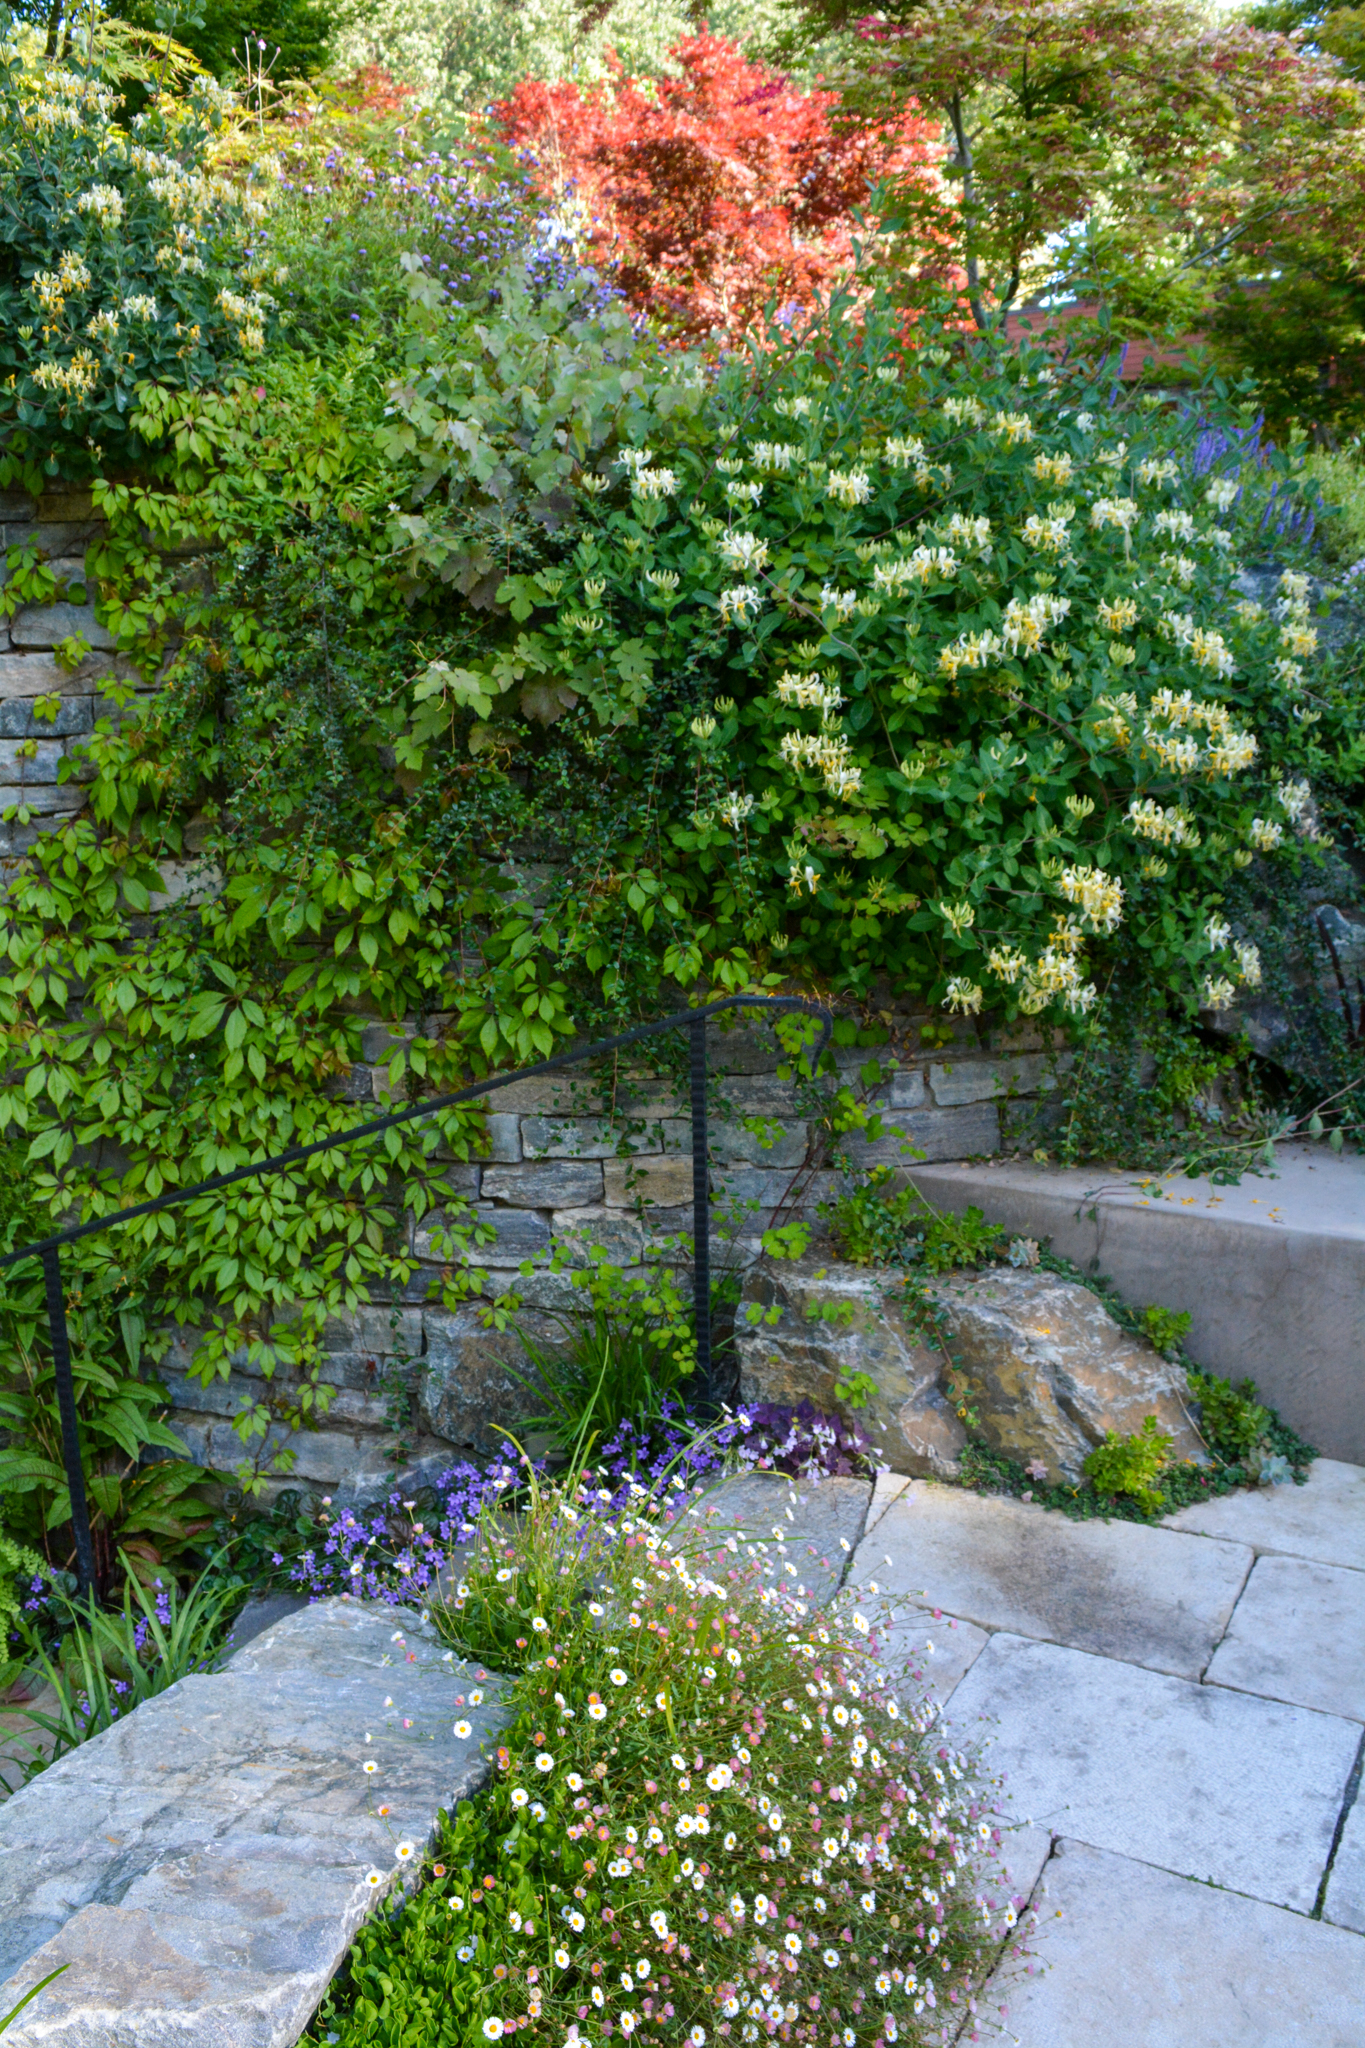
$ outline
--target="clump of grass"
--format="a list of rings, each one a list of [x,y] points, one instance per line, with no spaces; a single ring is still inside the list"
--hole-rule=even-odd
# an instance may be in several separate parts
[[[1003,1825],[975,1758],[935,1733],[933,1710],[906,1711],[878,1657],[879,1617],[848,1606],[820,1612],[804,1596],[780,1526],[759,1544],[690,1517],[665,1523],[645,1492],[613,1518],[590,1471],[576,1470],[557,1487],[539,1485],[522,1524],[491,1523],[452,1598],[431,1610],[439,1630],[464,1653],[516,1671],[491,1788],[444,1820],[425,1884],[394,1916],[370,1922],[309,2037],[350,2048],[474,2048],[514,2031],[547,2048],[595,2048],[618,2037],[642,2048],[691,2048],[774,2039],[808,2048],[857,2048],[956,2039],[1001,1945],[1023,1935],[989,1871]]]
[[[50,1598],[69,1628],[54,1655],[29,1636],[29,1657],[57,1695],[52,1714],[29,1710],[22,1717],[33,1729],[53,1738],[50,1750],[38,1745],[15,1758],[28,1779],[190,1673],[212,1669],[223,1646],[227,1615],[240,1590],[207,1572],[182,1595],[174,1580],[144,1588],[121,1557],[126,1575],[121,1608],[108,1612],[56,1592]]]

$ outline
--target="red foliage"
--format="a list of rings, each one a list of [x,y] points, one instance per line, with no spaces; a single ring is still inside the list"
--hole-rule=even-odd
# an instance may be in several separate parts
[[[849,266],[855,225],[852,216],[878,180],[890,176],[930,180],[942,129],[913,111],[874,127],[845,128],[836,123],[839,95],[825,90],[802,92],[722,38],[703,33],[680,42],[672,53],[681,75],[646,82],[623,75],[587,92],[570,82],[525,81],[492,111],[505,140],[532,153],[545,191],[578,201],[591,260],[617,265],[617,278],[629,299],[683,337],[736,336],[762,321],[767,305],[807,304]]]

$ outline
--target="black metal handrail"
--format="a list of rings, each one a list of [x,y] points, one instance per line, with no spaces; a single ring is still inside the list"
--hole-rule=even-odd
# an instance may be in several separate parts
[[[693,1185],[693,1292],[698,1371],[709,1403],[711,1396],[709,1173],[706,1026],[708,1019],[728,1010],[760,1009],[808,1015],[820,1019],[822,1029],[811,1059],[813,1069],[830,1041],[834,1017],[828,1008],[800,997],[734,996],[632,1028],[626,1032],[413,1105],[361,1125],[83,1223],[0,1256],[0,1271],[33,1257],[43,1265],[65,1468],[68,1480],[79,1595],[89,1599],[94,1587],[94,1558],[82,1464],[60,1261],[60,1248],[137,1218],[253,1178],[269,1174],[492,1092],[523,1079],[581,1064],[670,1029],[689,1030],[690,1094]]]

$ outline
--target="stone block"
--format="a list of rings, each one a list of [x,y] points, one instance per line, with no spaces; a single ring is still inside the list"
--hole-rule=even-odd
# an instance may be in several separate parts
[[[708,1025],[707,1038],[708,1069],[719,1074],[766,1074],[787,1061],[790,1056],[772,1026],[764,1022],[746,1021],[727,1026],[723,1018]]]
[[[996,1266],[975,1275],[948,1274],[935,1284],[934,1296],[948,1327],[949,1347],[968,1382],[988,1446],[1023,1463],[1041,1460],[1051,1483],[1080,1483],[1086,1457],[1111,1428],[1125,1435],[1138,1431],[1149,1413],[1173,1439],[1173,1457],[1206,1463],[1206,1452],[1183,1403],[1183,1375],[1145,1340],[1127,1335],[1090,1290],[1044,1271]]]
[[[80,634],[92,649],[113,650],[116,644],[112,635],[96,619],[94,605],[59,601],[44,605],[21,606],[9,624],[12,647],[51,650],[70,637]]]
[[[1365,1935],[1365,1804],[1357,1787],[1356,1796],[1345,1818],[1325,1894],[1323,1917],[1328,1923]]]
[[[523,1260],[543,1257],[550,1251],[550,1229],[544,1218],[534,1212],[513,1210],[496,1210],[479,1202],[474,1212],[474,1221],[493,1234],[486,1243],[473,1244],[460,1256],[472,1267],[515,1267]],[[420,1260],[439,1264],[456,1263],[435,1247],[434,1234],[445,1223],[443,1212],[434,1212],[414,1231],[414,1254]],[[470,1218],[454,1219],[467,1224]]]
[[[0,779],[7,783],[38,784],[55,784],[67,751],[61,740],[35,738],[26,740],[0,740]]]
[[[964,1159],[997,1151],[1000,1140],[998,1110],[993,1102],[973,1104],[953,1109],[928,1109],[883,1115],[883,1123],[888,1126],[887,1136],[871,1142],[852,1132],[844,1141],[844,1149],[856,1168],[880,1164],[911,1168],[920,1160]]]
[[[55,717],[50,719],[38,716],[31,699],[21,697],[5,698],[0,694],[0,735],[9,740],[30,737],[53,739],[86,735],[92,728],[91,701],[87,698],[65,698],[57,704]],[[0,656],[0,670],[7,657]]]
[[[717,1091],[729,1117],[764,1115],[782,1119],[794,1119],[797,1113],[796,1087],[792,1079],[781,1079],[771,1074],[754,1075],[724,1075],[718,1080]]]
[[[229,1632],[227,1642],[231,1650],[239,1649],[276,1626],[290,1615],[310,1605],[308,1595],[279,1592],[253,1595],[248,1599]]]
[[[761,1134],[745,1129],[741,1124],[708,1123],[709,1155],[713,1163],[723,1166],[746,1165],[763,1169],[794,1169],[804,1164],[809,1147],[809,1127],[803,1122],[768,1126]]]
[[[794,1195],[797,1168],[784,1168],[729,1166],[712,1162],[709,1178],[717,1204],[751,1206],[760,1211],[770,1210]],[[813,1201],[807,1200],[802,1206],[813,1207]],[[688,1166],[690,1193],[690,1160]]]
[[[558,1073],[508,1081],[486,1097],[493,1110],[521,1115],[539,1115],[586,1116],[595,1114],[599,1107],[596,1085],[591,1078],[572,1069]]]
[[[478,1156],[484,1160],[499,1164],[520,1162],[522,1157],[520,1130],[521,1118],[514,1113],[499,1111],[486,1115],[483,1120],[484,1144]]]
[[[1042,1966],[1028,1973],[1008,1958],[978,1996],[981,2011],[993,2015],[1007,2007],[1009,2037],[1044,2048],[1274,2048],[1357,2048],[1365,1958],[1359,1938],[1290,1912],[1065,1838],[1045,1867],[1038,1897],[1041,1925],[1035,1948]]]
[[[387,1062],[396,1052],[405,1051],[417,1033],[414,1025],[374,1021],[365,1025],[361,1039],[362,1056],[365,1061],[376,1065]]]
[[[191,859],[183,861],[166,861],[160,867],[162,890],[152,892],[150,907],[154,913],[162,911],[179,901],[196,902],[207,901],[218,895],[223,885],[223,870],[215,864],[199,859]]]
[[[603,1194],[602,1166],[597,1161],[565,1159],[485,1166],[482,1177],[482,1192],[485,1199],[530,1208],[566,1209],[601,1203]]]
[[[86,800],[85,789],[73,783],[59,784],[0,783],[0,813],[14,805],[25,808],[35,815],[53,817],[73,814],[82,808]]]
[[[1029,1095],[1049,1090],[1055,1085],[1046,1056],[1040,1054],[1032,1057],[956,1063],[934,1063],[930,1068],[930,1083],[934,1101],[941,1106],[951,1106],[992,1100],[1010,1093]]]
[[[984,1628],[1063,1644],[1192,1679],[1200,1678],[1222,1636],[1254,1562],[1249,1549],[1122,1521],[1074,1521],[1039,1506],[922,1482],[911,1482],[868,1536],[853,1570],[856,1582],[869,1580]]]
[[[334,1075],[325,1083],[325,1092],[333,1099],[355,1102],[373,1102],[373,1071],[369,1066],[353,1063],[340,1074]]]
[[[636,1132],[629,1129],[630,1119],[624,1116],[614,1119],[595,1117],[563,1118],[525,1117],[522,1122],[522,1146],[525,1157],[599,1159],[647,1156],[691,1150],[690,1121],[677,1118],[648,1120],[645,1130]]]
[[[653,1206],[681,1205],[692,1198],[692,1166],[690,1158],[677,1157],[661,1158],[656,1156],[633,1159],[606,1159],[603,1163],[604,1199],[608,1206],[633,1206],[640,1201]]]
[[[264,1440],[263,1464],[283,1455],[285,1484],[367,1499],[390,1491],[401,1470],[391,1455],[396,1441],[384,1427],[330,1426],[326,1419],[315,1429],[294,1431],[272,1424]],[[226,1415],[175,1409],[168,1416],[169,1424],[185,1443],[187,1457],[216,1473],[235,1473],[247,1456],[246,1448]],[[260,1449],[260,1440],[252,1440],[251,1456]]]
[[[469,1302],[452,1311],[428,1310],[426,1316],[427,1351],[419,1384],[419,1412],[425,1429],[455,1447],[491,1452],[506,1446],[501,1429],[516,1429],[543,1404],[533,1389],[534,1372],[516,1329],[487,1328],[477,1305]],[[561,1320],[537,1311],[519,1311],[516,1322],[537,1342],[553,1350],[567,1344],[568,1336]]]
[[[1313,1908],[1360,1738],[1360,1724],[1200,1684],[1063,1647],[996,1634],[953,1694],[947,1723],[958,1740],[992,1736],[991,1769],[1006,1772],[1015,1813],[1091,1845],[1307,1914]]]
[[[1365,1722],[1365,1573],[1293,1558],[1259,1557],[1206,1674],[1206,1681]]]
[[[112,673],[131,677],[131,671],[121,658],[112,659],[106,654],[87,657],[72,671],[65,670],[48,652],[35,651],[27,653],[13,651],[0,654],[0,700],[19,700],[47,696],[82,698],[92,705],[96,703],[99,684]],[[96,708],[94,716],[105,715]]]
[[[397,1354],[412,1358],[421,1354],[424,1339],[422,1315],[418,1309],[384,1305],[371,1305],[327,1320],[323,1333],[323,1345],[326,1352],[361,1353],[381,1357]]]
[[[1246,1543],[1261,1555],[1288,1555],[1365,1571],[1365,1468],[1320,1457],[1311,1464],[1306,1482],[1239,1491],[1183,1509],[1169,1519],[1166,1526]]]
[[[449,1660],[428,1625],[405,1612],[397,1645],[394,1610],[333,1598],[287,1616],[236,1652],[219,1674],[190,1676],[52,1766],[0,1807],[0,2012],[62,1963],[72,1966],[13,2022],[5,2047],[162,2048],[172,2040],[224,2048],[282,2048],[302,2033],[362,1921],[400,1882],[393,1844],[410,1840],[422,1855],[439,1815],[482,1786],[500,1727],[500,1681],[484,1680],[485,1704],[465,1711],[475,1730],[467,1741],[452,1735],[451,1703],[475,1669]],[[360,1755],[380,1766],[372,1780],[356,1768]],[[385,1873],[377,1891],[364,1882],[371,1866]],[[386,1823],[373,1810],[381,1801],[392,1810]]]
[[[887,1084],[884,1093],[887,1104],[894,1110],[917,1109],[926,1103],[926,1088],[924,1074],[920,1068],[901,1068],[894,1073]]]
[[[566,1257],[570,1268],[584,1267],[591,1263],[593,1251],[602,1251],[611,1263],[625,1269],[640,1264],[645,1252],[645,1230],[638,1218],[628,1210],[600,1205],[574,1208],[551,1213],[551,1228],[556,1247]]]
[[[1162,1181],[1016,1162],[915,1168],[915,1181],[936,1205],[961,1210],[972,1203],[1013,1232],[1045,1240],[1084,1271],[1104,1272],[1128,1302],[1191,1312],[1188,1350],[1204,1368],[1237,1381],[1250,1374],[1266,1401],[1330,1458],[1365,1466],[1365,1417],[1360,1362],[1365,1353],[1365,1159],[1309,1145],[1279,1147],[1274,1178],[1247,1176],[1237,1188],[1173,1175]]]
[[[900,1287],[874,1269],[810,1259],[759,1262],[746,1277],[735,1325],[742,1398],[796,1404],[807,1399],[828,1412],[839,1405],[835,1389],[840,1380],[862,1372],[875,1381],[876,1391],[857,1417],[889,1467],[899,1471],[955,1476],[967,1436],[938,1383],[944,1360],[937,1346],[926,1345],[917,1326],[906,1321]]]

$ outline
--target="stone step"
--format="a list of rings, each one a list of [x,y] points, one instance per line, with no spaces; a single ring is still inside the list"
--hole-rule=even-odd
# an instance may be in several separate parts
[[[1158,1305],[1193,1316],[1187,1348],[1203,1367],[1235,1381],[1248,1375],[1285,1420],[1331,1459],[1365,1463],[1365,1159],[1307,1144],[1278,1148],[1275,1175],[1247,1176],[1235,1188],[1177,1176],[1153,1178],[1095,1167],[1063,1169],[1027,1162],[919,1165],[910,1172],[928,1201],[959,1213],[972,1204],[1016,1234],[1043,1240],[1086,1273],[1104,1274],[1134,1306]]]
[[[477,1681],[475,1668],[455,1661],[412,1612],[334,1598],[291,1614],[234,1653],[220,1673],[189,1677],[55,1764],[0,1806],[0,2014],[60,1964],[71,1966],[26,2009],[6,2035],[7,2048],[162,2048],[171,2041],[225,2048],[289,2048],[303,2031],[364,1917],[421,1859],[441,1808],[451,1808],[485,1782],[500,1725],[500,1681],[488,1678],[480,1706],[456,1706]],[[473,1725],[468,1739],[452,1733],[457,1714]],[[413,1845],[408,1865],[396,1856],[402,1843]]]

